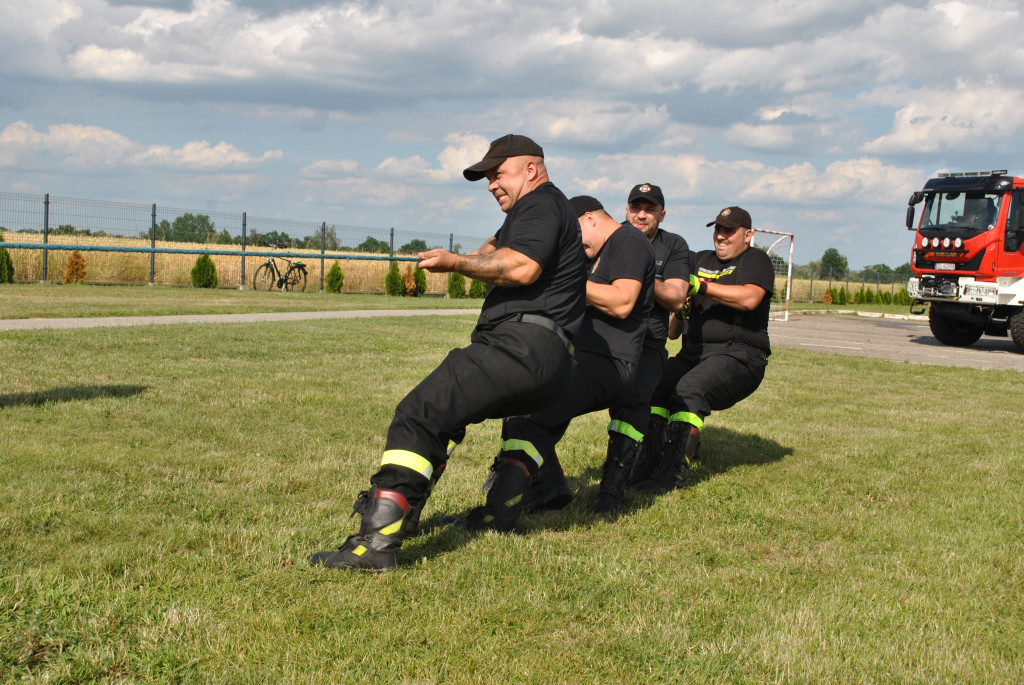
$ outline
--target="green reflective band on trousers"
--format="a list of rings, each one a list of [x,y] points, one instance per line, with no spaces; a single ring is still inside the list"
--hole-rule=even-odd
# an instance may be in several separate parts
[[[644,435],[637,430],[627,422],[616,420],[612,420],[609,425],[608,430],[611,433],[619,433],[626,436],[639,443],[644,441]]]
[[[402,450],[388,450],[384,452],[381,463],[381,467],[388,466],[401,466],[412,470],[428,479],[432,478],[433,468],[431,463],[423,457],[413,452]]]
[[[688,412],[678,412],[670,417],[670,423],[683,422],[695,426],[698,430],[702,430],[704,426],[704,422],[698,415]]]
[[[538,468],[543,465],[543,458],[535,446],[530,442],[526,440],[512,439],[502,441],[501,446],[502,452],[520,451],[525,452],[537,464]]]
[[[651,414],[654,415],[659,416],[663,418],[668,419],[668,409],[664,407],[652,406],[651,409]]]

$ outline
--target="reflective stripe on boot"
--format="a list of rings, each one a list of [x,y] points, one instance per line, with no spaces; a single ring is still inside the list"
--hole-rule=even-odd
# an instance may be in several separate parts
[[[485,505],[471,510],[459,522],[469,530],[475,531],[492,530],[507,532],[513,531],[523,508],[523,498],[531,480],[531,475],[527,465],[517,459],[507,458],[495,467],[495,476],[491,487],[488,492]]]
[[[366,494],[359,533],[349,537],[337,551],[318,552],[309,559],[310,566],[320,565],[333,568],[352,568],[377,572],[397,568],[397,551],[401,545],[404,517],[411,507],[405,497],[396,490],[386,490],[373,487]],[[358,499],[355,508],[361,506]],[[361,492],[360,500],[365,499]]]

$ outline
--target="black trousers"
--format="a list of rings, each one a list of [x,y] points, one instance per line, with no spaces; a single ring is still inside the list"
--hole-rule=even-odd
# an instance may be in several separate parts
[[[398,405],[388,431],[382,467],[370,480],[377,488],[398,490],[414,505],[421,503],[429,492],[430,478],[427,471],[444,463],[447,458],[447,447],[450,440],[461,441],[466,426],[491,418],[500,418],[537,411],[556,402],[568,388],[573,361],[565,343],[553,331],[532,323],[509,321],[490,327],[477,327],[468,347],[452,350],[437,368],[415,387]],[[402,466],[388,456],[395,454],[416,462],[420,457],[425,468]]]
[[[536,456],[553,467],[558,465],[556,446],[575,417],[594,411],[606,409],[619,399],[635,379],[636,369],[632,364],[604,355],[579,350],[576,355],[576,364],[568,382],[566,391],[555,404],[526,416],[521,415],[511,416],[503,423],[502,438],[502,450],[505,458],[516,458],[524,462],[529,470],[535,474],[540,465]],[[537,452],[533,454],[520,447],[509,449],[509,445],[520,445],[527,442]]]
[[[652,405],[666,407],[670,416],[680,412],[687,412],[697,415],[702,420],[715,411],[720,411],[731,407],[754,392],[763,379],[767,362],[767,355],[758,348],[739,342],[705,343],[698,357],[685,348],[677,355],[669,359],[652,399]]]
[[[640,358],[635,381],[626,389],[625,394],[610,407],[609,412],[613,425],[619,424],[618,432],[623,432],[640,443],[650,421],[651,399],[660,381],[668,355],[664,345],[659,348],[644,346]],[[623,430],[622,424],[626,424],[639,433],[639,437]]]

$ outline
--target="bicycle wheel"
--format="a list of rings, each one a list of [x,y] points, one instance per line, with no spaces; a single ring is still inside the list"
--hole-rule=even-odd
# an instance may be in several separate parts
[[[296,266],[292,266],[286,274],[286,279],[285,289],[292,291],[304,291],[306,286],[307,277],[307,273],[304,267]]]
[[[276,284],[277,278],[274,270],[270,265],[265,263],[256,270],[253,277],[253,290],[273,290]]]

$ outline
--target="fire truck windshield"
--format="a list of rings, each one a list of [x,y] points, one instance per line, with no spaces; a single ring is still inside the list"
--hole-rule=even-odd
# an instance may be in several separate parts
[[[993,228],[998,217],[1001,195],[982,191],[955,191],[951,192],[935,192],[927,195],[921,228],[985,231]]]

